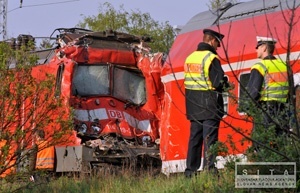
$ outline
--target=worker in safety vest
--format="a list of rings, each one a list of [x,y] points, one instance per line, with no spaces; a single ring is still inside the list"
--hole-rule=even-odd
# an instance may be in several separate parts
[[[38,147],[37,157],[36,162],[36,167],[34,167],[38,170],[46,170],[53,171],[54,167],[55,155],[55,151],[54,146],[50,146],[48,142],[45,139],[45,134],[43,130],[37,130],[36,135],[36,143]]]
[[[194,175],[200,167],[202,155],[202,147],[204,143],[204,150],[203,169],[207,169],[210,171],[216,172],[217,170],[215,166],[216,157],[215,153],[208,156],[209,147],[217,142],[218,138],[218,133],[220,121],[224,114],[222,92],[224,85],[229,88],[227,80],[224,76],[224,72],[221,66],[221,64],[216,51],[220,45],[224,35],[209,29],[203,29],[203,41],[198,44],[197,50],[192,53],[186,58],[184,66],[184,77],[185,93],[186,111],[187,119],[190,120],[190,133],[187,156],[185,174],[186,177],[190,177]]]
[[[264,124],[264,128],[268,128],[272,125],[275,125],[276,134],[278,135],[282,134],[284,130],[288,129],[288,110],[286,110],[286,104],[288,100],[289,90],[289,85],[287,69],[287,65],[281,60],[276,58],[273,54],[277,40],[273,38],[267,37],[263,37],[257,36],[257,43],[256,47],[257,57],[261,60],[253,65],[251,69],[250,78],[246,88],[250,96],[262,110],[263,114],[263,123],[258,123],[255,121],[253,129],[259,124]]]

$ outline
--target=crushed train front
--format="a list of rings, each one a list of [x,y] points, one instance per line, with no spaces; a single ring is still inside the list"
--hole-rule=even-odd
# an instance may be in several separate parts
[[[66,105],[70,105],[74,118],[74,127],[77,139],[80,139],[80,144],[76,143],[70,145],[76,147],[84,145],[94,149],[92,162],[96,163],[107,163],[124,164],[124,161],[132,160],[136,160],[142,157],[151,157],[160,160],[159,145],[159,125],[163,96],[163,86],[160,80],[160,73],[163,55],[160,53],[152,54],[144,39],[139,37],[113,31],[94,32],[76,28],[68,29],[60,28],[56,40],[58,45],[52,58],[48,65],[53,65],[57,66],[56,80],[57,96],[62,97],[66,99]],[[63,162],[63,153],[67,147],[57,147],[57,158],[59,163]]]

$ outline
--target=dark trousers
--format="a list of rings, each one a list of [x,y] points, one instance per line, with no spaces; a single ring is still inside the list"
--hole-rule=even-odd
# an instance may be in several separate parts
[[[282,103],[273,101],[270,101],[266,102],[260,102],[261,107],[264,111],[261,116],[263,117],[262,122],[254,121],[253,128],[252,132],[253,132],[259,128],[257,127],[262,127],[265,129],[267,129],[273,126],[275,127],[275,133],[277,137],[284,134],[285,133],[289,130],[290,112],[287,108],[285,103]],[[260,146],[256,143],[252,144],[257,152],[258,151]],[[258,141],[261,143],[265,144],[269,144],[269,141]]]
[[[269,101],[271,102],[260,102],[261,107],[264,111],[261,116],[263,117],[262,123],[255,121],[253,127],[253,132],[258,125],[263,125],[264,128],[270,128],[271,126],[275,126],[275,131],[277,136],[281,135],[287,131],[289,130],[290,112],[290,110],[286,108],[284,103],[274,102]]]
[[[209,153],[209,156],[207,156],[208,152],[210,146],[216,143],[218,139],[218,133],[220,122],[220,120],[211,119],[209,120],[195,121],[191,121],[190,132],[186,165],[187,166],[185,171],[186,175],[188,175],[197,171],[200,167],[202,155],[202,147],[204,143],[204,152],[203,169],[215,169],[214,162],[215,164],[216,158],[216,154]]]

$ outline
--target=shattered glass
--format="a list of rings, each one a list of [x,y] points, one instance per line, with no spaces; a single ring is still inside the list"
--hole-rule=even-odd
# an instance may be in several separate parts
[[[108,66],[90,65],[91,66],[78,65],[75,69],[72,85],[73,85],[72,90],[73,95],[85,96],[102,95],[108,95],[109,93],[109,79]]]
[[[146,102],[146,98],[145,79],[140,71],[138,71],[135,69],[120,68],[116,67],[113,68],[113,81],[112,79],[113,91],[111,95],[110,90],[110,86],[109,82],[110,78],[109,74],[109,66],[105,65],[79,65],[75,67],[73,80],[72,81],[72,91],[73,95],[82,96],[112,95],[114,97],[127,102],[137,105],[141,105]]]
[[[138,105],[144,104],[146,100],[145,81],[144,77],[140,74],[139,73],[134,71],[130,71],[126,69],[119,68],[115,68],[114,71],[114,83],[113,96],[128,102],[131,102]]]

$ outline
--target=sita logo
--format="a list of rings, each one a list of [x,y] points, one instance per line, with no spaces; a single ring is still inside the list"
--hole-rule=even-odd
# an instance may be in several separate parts
[[[260,171],[258,168],[254,174],[252,169],[251,171],[250,169],[251,173],[248,174],[249,170],[247,169],[243,169],[242,171],[242,175],[260,175]],[[264,175],[274,175],[274,171],[276,170],[277,172],[278,170],[274,168],[275,169],[268,169],[269,173],[266,173],[264,170]],[[283,172],[282,170],[282,173],[278,174],[278,173],[275,175],[289,175],[289,172],[286,168]]]
[[[238,188],[296,188],[297,181],[296,174],[296,162],[235,162],[235,187]]]

